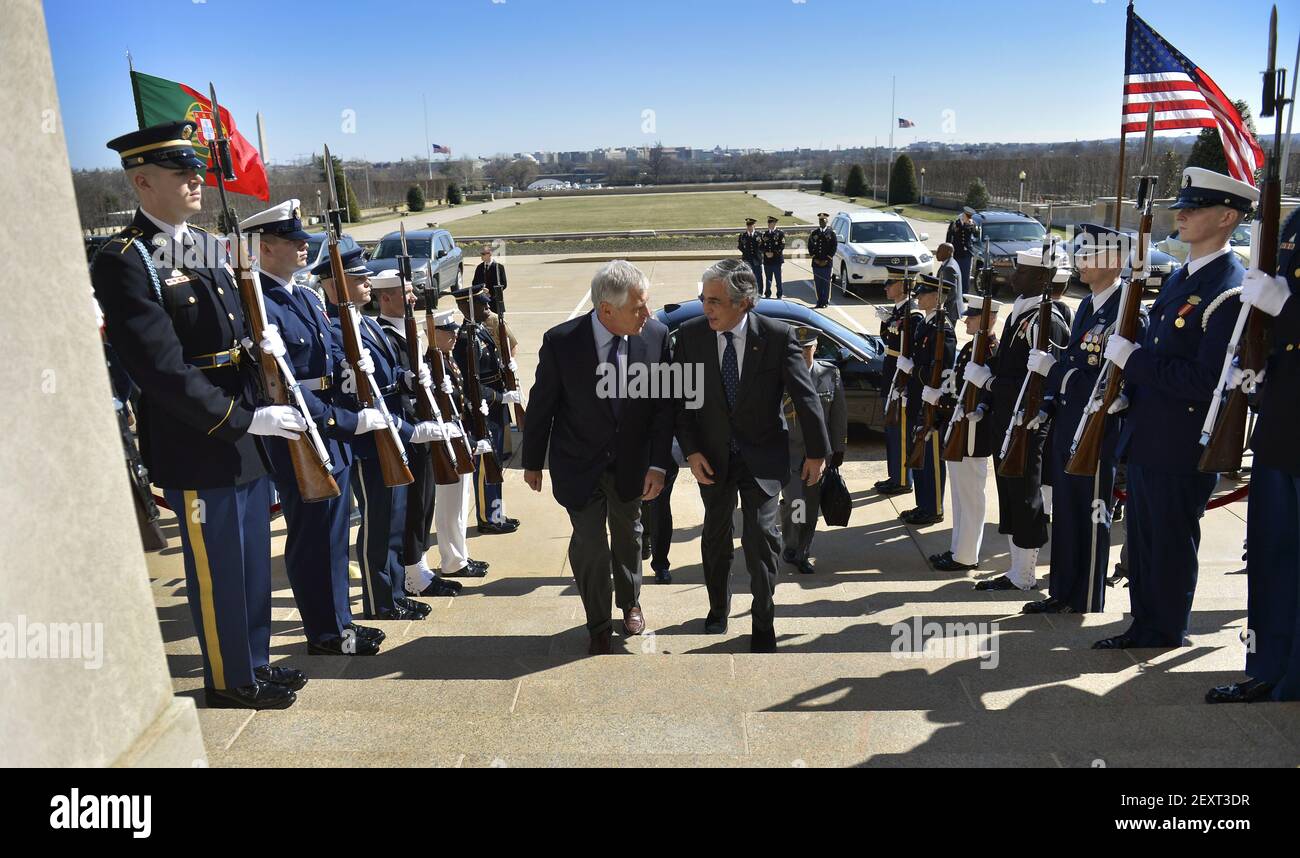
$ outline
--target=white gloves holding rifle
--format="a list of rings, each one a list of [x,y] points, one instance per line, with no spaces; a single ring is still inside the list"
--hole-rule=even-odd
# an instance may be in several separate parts
[[[983,406],[979,406],[973,411],[966,414],[965,419],[973,426],[982,420],[985,415],[985,409]]]
[[[521,404],[522,400],[520,392],[517,390],[511,390],[504,393],[502,397],[502,405]]]
[[[900,356],[897,361],[897,369],[907,375],[911,375],[914,369],[914,362],[909,358],[904,356]]]
[[[1048,375],[1056,362],[1056,358],[1052,356],[1049,352],[1041,351],[1037,349],[1031,349],[1028,355],[1028,360],[1027,365],[1030,372],[1036,373],[1044,377]]]
[[[940,400],[942,393],[941,389],[924,385],[922,391],[922,400],[927,404],[933,406],[937,406]]]
[[[263,329],[263,334],[260,344],[262,352],[278,357],[283,357],[286,353],[283,341],[278,332],[278,326],[271,324],[266,324]],[[246,350],[251,354],[254,352],[251,338],[244,338],[243,343]]]
[[[1026,425],[1026,431],[1033,432],[1040,428],[1048,419],[1048,414],[1044,411],[1039,411]]]
[[[493,452],[490,442],[486,439],[482,439],[477,442],[473,452],[474,455],[489,454]]]
[[[405,372],[406,381],[409,387],[413,389],[431,385],[431,375],[427,366],[422,361],[419,366],[418,379],[416,373],[409,370]]]
[[[1107,412],[1110,415],[1118,414],[1128,409],[1130,403],[1128,397],[1121,393],[1116,398],[1109,408]]]
[[[388,423],[382,412],[375,408],[363,408],[357,415],[357,423],[356,436],[387,428]]]
[[[272,405],[256,409],[248,430],[250,434],[262,436],[274,436],[293,440],[297,438],[309,428],[297,408],[286,405]]]
[[[442,441],[445,437],[442,426],[435,421],[427,421],[416,424],[413,430],[411,441],[417,444],[424,444],[433,441]]]
[[[980,389],[984,388],[992,377],[992,371],[986,366],[982,364],[971,363],[966,366],[964,373],[964,380],[976,388]]]
[[[1243,303],[1257,308],[1270,316],[1275,317],[1279,315],[1291,294],[1286,280],[1279,276],[1270,276],[1260,269],[1254,268],[1247,272],[1243,280],[1240,298]]]
[[[369,375],[374,372],[375,366],[368,349],[362,349],[357,368],[361,373]],[[348,366],[346,362],[345,360],[345,366]]]
[[[1117,335],[1113,335],[1108,338],[1103,357],[1123,369],[1133,353],[1142,347],[1137,344]]]

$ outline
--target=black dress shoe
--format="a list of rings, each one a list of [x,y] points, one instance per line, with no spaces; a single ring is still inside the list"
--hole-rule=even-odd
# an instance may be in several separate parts
[[[286,687],[290,690],[295,692],[302,689],[308,682],[306,675],[301,670],[280,666],[263,665],[254,669],[254,674],[257,679],[265,683],[270,683]]]
[[[1127,649],[1135,646],[1135,640],[1126,633],[1099,640],[1090,647],[1095,650]]]
[[[1066,604],[1058,599],[1050,596],[1042,600],[1029,602],[1022,606],[1021,612],[1025,614],[1060,613],[1072,613],[1072,609]]]
[[[965,564],[957,561],[950,555],[947,556],[932,564],[934,569],[940,571],[945,571],[956,572],[973,570],[977,568],[977,564]]]
[[[509,522],[500,524],[488,522],[478,524],[477,528],[478,534],[489,535],[497,535],[513,533],[517,530],[518,524],[510,525]]]
[[[384,621],[409,621],[419,618],[413,613],[403,607],[399,605],[391,609],[380,609],[375,616],[366,616],[366,620],[371,620],[376,619]]]
[[[912,488],[908,486],[893,484],[889,484],[885,486],[876,488],[878,493],[887,496],[894,496],[912,492]]]
[[[929,562],[932,564],[936,564],[945,560],[949,560],[953,558],[953,552],[951,550],[941,553],[933,554],[928,557]]]
[[[504,523],[516,529],[521,525],[521,521],[518,518],[507,517],[504,519]]]
[[[898,514],[898,519],[906,521],[910,517],[920,512],[920,508],[914,507]]]
[[[456,596],[461,592],[463,585],[459,582],[447,580],[436,575],[425,588],[425,589],[413,595],[424,597],[433,597]]]
[[[917,509],[914,515],[909,516],[903,519],[905,523],[917,527],[923,527],[944,521],[943,515],[926,513]]]
[[[317,655],[374,656],[380,651],[380,642],[373,639],[369,639],[358,636],[352,636],[347,639],[340,637],[332,637],[320,642],[308,642],[308,654]]]
[[[605,629],[604,631],[598,632],[591,636],[588,652],[589,655],[606,655],[611,653],[611,645],[612,629]]]
[[[432,607],[424,603],[419,602],[406,598],[400,598],[396,600],[400,606],[413,615],[415,620],[422,620],[428,617],[432,610]]]
[[[809,558],[804,558],[795,562],[795,566],[800,574],[815,574],[816,570],[814,565]]]
[[[796,562],[796,552],[794,548],[790,547],[787,547],[782,550],[781,558],[784,563],[793,564]]]
[[[1001,591],[1022,590],[1004,574],[995,578],[977,582],[973,588],[978,591]],[[1037,584],[1035,583],[1029,590],[1037,590]]]
[[[486,576],[488,570],[471,562],[459,570],[451,573],[443,573],[449,576],[473,578],[480,578]]]
[[[777,644],[774,631],[764,633],[756,632],[751,636],[750,649],[751,653],[775,653],[777,650]]]
[[[486,572],[491,567],[489,562],[473,559],[469,559],[467,564],[480,568]]]
[[[890,480],[886,479],[876,481],[873,485],[874,490],[878,490],[895,485],[897,485]]]
[[[1270,700],[1275,684],[1255,679],[1247,679],[1242,682],[1215,687],[1208,691],[1205,696],[1206,702],[1211,704],[1228,703],[1251,703]]]
[[[296,701],[296,693],[286,686],[276,683],[255,680],[253,685],[236,688],[222,689],[204,688],[205,704],[210,708],[246,708],[258,710],[271,709],[286,709]]]
[[[721,634],[725,634],[728,626],[726,620],[713,620],[706,618],[704,625],[705,634],[716,635]]]
[[[653,545],[649,539],[643,537],[641,545],[641,558],[643,561],[647,561],[651,559],[653,555]]]
[[[373,641],[376,643],[382,643],[386,637],[386,633],[380,629],[359,625],[355,623],[349,623],[345,628],[351,630],[358,638]]]
[[[662,570],[655,570],[655,579],[657,584],[671,584],[673,579],[668,569],[664,569]]]

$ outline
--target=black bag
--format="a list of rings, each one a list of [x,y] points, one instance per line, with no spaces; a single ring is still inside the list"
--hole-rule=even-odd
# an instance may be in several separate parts
[[[845,482],[838,468],[830,468],[825,473],[822,480],[820,504],[822,514],[827,526],[848,526],[852,505],[852,498]]]

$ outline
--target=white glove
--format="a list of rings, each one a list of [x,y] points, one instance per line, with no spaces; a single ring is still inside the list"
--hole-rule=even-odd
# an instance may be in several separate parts
[[[1117,396],[1115,400],[1106,412],[1111,415],[1118,414],[1128,409],[1130,403],[1128,397],[1122,393]]]
[[[1027,365],[1030,372],[1036,373],[1044,377],[1048,375],[1056,362],[1056,358],[1052,356],[1049,352],[1041,351],[1037,349],[1031,349],[1028,355],[1028,361]]]
[[[1243,391],[1248,394],[1253,394],[1258,384],[1263,382],[1266,370],[1262,369],[1255,373],[1245,373],[1235,361],[1230,369],[1227,385],[1229,390],[1235,389],[1244,385]]]
[[[516,360],[512,357],[508,364],[508,369],[512,372],[518,372],[518,366]]]
[[[452,382],[450,376],[444,376],[440,387],[442,392],[447,395],[452,395],[454,392],[454,387]]]
[[[909,358],[904,356],[900,356],[897,361],[897,368],[905,374],[910,375],[914,369],[914,362]]]
[[[416,424],[413,430],[411,443],[422,444],[432,441],[442,441],[444,438],[444,434],[440,425],[435,421],[427,421]]]
[[[446,437],[452,439],[462,437],[463,434],[460,428],[453,422],[446,422],[443,427]]]
[[[284,356],[286,352],[282,338],[279,334],[277,325],[268,324],[263,327],[263,335],[260,346],[263,352],[278,357]]]
[[[1275,317],[1280,314],[1291,293],[1286,280],[1279,276],[1271,276],[1259,269],[1252,269],[1244,276],[1240,298],[1242,302],[1257,308],[1271,316]]]
[[[1123,369],[1131,356],[1140,346],[1128,340],[1117,335],[1112,335],[1108,339],[1104,352],[1104,358],[1111,361],[1116,365]]]
[[[988,367],[982,364],[971,363],[966,366],[964,373],[964,380],[977,389],[984,388],[992,377],[993,373]]]
[[[359,435],[387,428],[388,424],[382,412],[375,408],[363,408],[357,415],[357,426],[355,434]]]
[[[877,317],[883,321],[887,321],[891,319],[893,315],[893,307],[888,305],[875,305],[873,308]]]
[[[297,439],[308,427],[300,412],[296,408],[285,405],[272,405],[256,409],[248,430],[250,434],[262,436],[275,436],[290,439]]]
[[[493,452],[490,442],[486,439],[480,439],[477,443],[473,451],[474,455],[488,454]]]
[[[490,413],[489,406],[485,399],[481,399],[479,409],[481,414],[483,414],[486,418]]]
[[[362,349],[357,368],[364,374],[373,374],[375,366],[368,349]],[[346,360],[344,365],[347,366]]]
[[[973,426],[982,420],[985,415],[985,411],[983,407],[978,407],[977,409],[965,415],[965,419]]]
[[[403,373],[407,384],[410,388],[423,387],[431,384],[431,376],[427,367],[422,362],[419,367],[418,380],[415,372],[408,370]]]
[[[922,400],[927,404],[934,406],[938,404],[942,394],[941,389],[924,385],[922,391]]]
[[[520,392],[516,390],[512,390],[504,393],[502,397],[502,405],[521,404],[522,400]]]
[[[1026,425],[1026,430],[1030,432],[1036,431],[1039,428],[1047,421],[1048,417],[1047,413],[1043,411],[1039,411]]]

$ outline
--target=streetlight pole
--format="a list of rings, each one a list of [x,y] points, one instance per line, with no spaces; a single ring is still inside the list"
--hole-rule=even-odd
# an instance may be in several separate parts
[[[1024,191],[1025,181],[1027,177],[1026,171],[1019,171],[1019,210],[1023,215]]]
[[[920,202],[921,206],[925,204],[924,186],[925,180],[926,168],[922,167],[920,171],[921,185]]]

